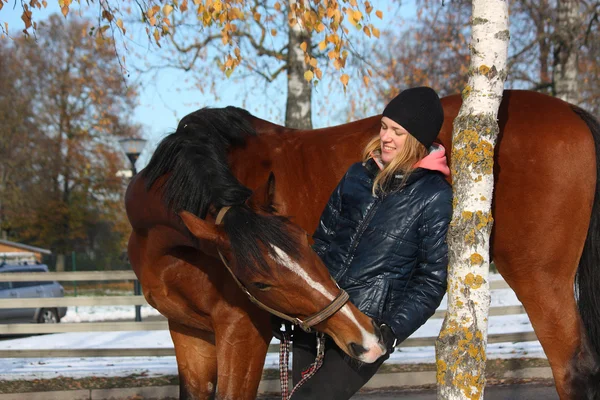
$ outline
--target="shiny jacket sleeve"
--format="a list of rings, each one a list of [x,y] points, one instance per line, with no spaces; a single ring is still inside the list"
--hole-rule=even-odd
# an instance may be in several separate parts
[[[400,305],[390,312],[390,316],[386,320],[390,325],[399,343],[405,340],[434,314],[446,291],[447,283],[448,249],[446,237],[452,214],[452,196],[451,189],[437,193],[424,210],[422,223],[420,228],[421,234],[421,243],[419,247],[419,255],[418,262],[407,285],[404,300]]]
[[[320,218],[318,227],[317,228],[313,235],[314,243],[312,247],[315,252],[322,258],[326,252],[335,233],[335,225],[341,209],[341,196],[346,175],[344,176],[331,195]]]

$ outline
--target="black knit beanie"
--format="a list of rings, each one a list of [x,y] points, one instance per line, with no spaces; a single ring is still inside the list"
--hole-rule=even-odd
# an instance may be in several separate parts
[[[394,98],[390,102],[385,108],[382,115],[389,118],[399,124],[427,148],[429,148],[438,135],[444,120],[443,109],[438,95],[431,87],[415,87],[403,91]]]

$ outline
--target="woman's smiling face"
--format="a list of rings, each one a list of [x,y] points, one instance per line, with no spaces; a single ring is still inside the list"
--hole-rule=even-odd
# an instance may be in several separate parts
[[[384,164],[386,164],[393,160],[394,158],[400,151],[404,145],[407,135],[409,134],[407,130],[394,121],[387,117],[382,117],[381,122],[380,136],[381,144],[381,159]]]

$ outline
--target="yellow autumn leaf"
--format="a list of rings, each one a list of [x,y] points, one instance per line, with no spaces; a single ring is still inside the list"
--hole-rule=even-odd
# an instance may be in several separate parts
[[[274,5],[275,10],[280,11],[281,9],[281,4],[278,2],[277,1]]]
[[[333,59],[338,57],[338,53],[334,50],[331,50],[328,54],[329,59]]]
[[[316,29],[318,33],[319,33],[325,30],[326,28],[324,24],[323,23],[319,23],[319,24]]]
[[[46,0],[43,0],[42,3],[43,7],[46,8],[47,8],[47,4],[48,4]],[[0,7],[1,9],[1,5]]]
[[[347,74],[343,74],[340,78],[340,80],[343,84],[345,87],[348,83],[349,81],[349,76]]]
[[[271,30],[271,35],[274,36],[276,36],[277,35],[277,31],[274,29]]]
[[[319,44],[319,50],[321,51],[325,50],[325,49],[327,45],[325,41],[321,41]]]
[[[163,13],[165,17],[168,17],[171,12],[173,11],[173,7],[172,6],[167,4],[168,5],[164,5],[163,9]]]
[[[63,16],[66,17],[68,15],[69,11],[69,7],[67,6],[63,6],[61,9]]]
[[[376,16],[380,19],[382,19],[383,15],[382,11],[378,10],[377,10],[375,14],[376,14]]]
[[[158,29],[155,28],[153,36],[154,36],[156,42],[158,43],[160,38],[160,35]]]
[[[311,58],[309,63],[313,68],[317,66],[317,62],[316,58]]]
[[[302,42],[300,46],[300,47],[304,53],[305,52],[307,51],[307,42]]]
[[[322,72],[319,68],[315,68],[315,73],[318,79],[321,80],[322,76]]]
[[[149,9],[147,13],[148,18],[152,18],[156,13],[160,11],[160,6],[156,5]]]
[[[179,8],[181,12],[184,12],[188,10],[188,0],[183,0]]]
[[[369,37],[371,37],[371,32],[369,28],[370,27],[365,26],[363,29],[363,32]]]
[[[352,16],[356,21],[360,21],[358,20],[362,19],[362,14],[359,10],[355,10],[352,15]]]
[[[30,10],[27,10],[23,12],[21,18],[25,24],[26,29],[27,29],[32,26],[31,21],[31,16],[32,14]]]
[[[255,12],[253,16],[255,20],[255,21],[260,22],[261,16],[261,14],[257,12]]]
[[[240,47],[236,47],[234,51],[234,53],[236,57],[236,58],[240,58],[241,56],[241,52],[239,48]]]
[[[379,29],[378,29],[374,27],[373,26],[372,31],[373,35],[377,38],[381,37],[380,36],[380,32]]]
[[[370,81],[370,78],[369,77],[365,75],[364,77],[363,75],[363,80],[366,86],[368,86]]]
[[[122,19],[118,19],[116,23],[116,25],[120,28],[123,33],[127,32],[126,31],[124,27]]]
[[[313,77],[313,72],[309,70],[305,72],[304,75],[305,80],[309,82],[312,81]]]

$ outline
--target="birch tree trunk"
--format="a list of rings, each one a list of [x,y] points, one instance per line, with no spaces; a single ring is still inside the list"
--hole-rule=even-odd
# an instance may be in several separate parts
[[[304,74],[308,67],[305,61],[304,53],[300,46],[303,42],[307,42],[307,49],[311,48],[310,34],[307,30],[303,28],[301,22],[298,21],[289,27],[287,82],[288,91],[287,96],[285,126],[289,128],[302,129],[312,129],[311,111],[312,83],[308,81],[304,78]],[[295,1],[290,1],[288,8],[288,14],[290,19],[295,19],[296,15],[294,11]]]
[[[557,9],[557,21],[555,58],[554,77],[554,95],[564,100],[573,104],[577,104],[579,100],[579,93],[577,79],[577,32],[581,25],[579,14],[579,0],[558,0]]]
[[[463,104],[454,122],[452,153],[452,173],[454,196],[454,212],[448,235],[449,248],[448,311],[436,344],[438,399],[484,399],[487,332],[490,296],[488,279],[489,269],[489,239],[492,226],[491,204],[493,191],[493,155],[499,129],[497,121],[497,116],[507,72],[506,67],[509,37],[508,24],[508,5],[506,0],[473,0],[472,24],[471,60],[468,83],[463,92]]]

